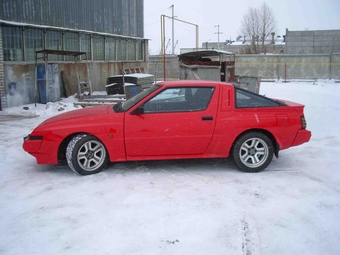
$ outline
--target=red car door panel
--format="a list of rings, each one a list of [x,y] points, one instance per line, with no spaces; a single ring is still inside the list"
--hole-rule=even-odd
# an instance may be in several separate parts
[[[126,113],[125,120],[125,141],[127,157],[142,156],[156,156],[179,155],[186,155],[203,154],[208,146],[213,134],[216,118],[217,104],[217,100],[211,100],[206,109],[191,111],[178,111],[172,112],[167,108],[169,103],[163,104],[158,104],[152,107],[157,111],[151,110],[142,114],[137,115]],[[161,112],[163,108],[165,112]]]

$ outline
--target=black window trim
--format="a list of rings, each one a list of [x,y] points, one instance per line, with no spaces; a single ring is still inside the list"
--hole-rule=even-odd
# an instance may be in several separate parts
[[[254,109],[259,108],[268,108],[272,107],[287,106],[285,103],[280,101],[269,98],[263,95],[258,94],[248,90],[234,86],[235,87],[234,92],[234,101],[235,109],[239,109],[250,108]],[[275,106],[260,106],[254,107],[248,106],[241,107],[237,106],[237,92],[238,90],[243,91],[250,94],[254,95],[254,96],[262,98],[272,102],[278,105]]]

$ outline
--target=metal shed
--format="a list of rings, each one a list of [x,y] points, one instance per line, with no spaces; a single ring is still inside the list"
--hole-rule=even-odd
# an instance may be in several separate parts
[[[178,56],[179,57],[180,75],[180,79],[198,79],[213,80],[231,82],[236,80],[235,75],[235,54],[230,52],[215,50],[205,50],[203,51],[196,51],[184,53]]]
[[[180,75],[180,79],[188,80],[193,79],[211,80],[227,82],[231,83],[237,86],[248,90],[257,93],[259,93],[260,84],[261,80],[259,77],[241,76],[235,76],[235,54],[226,51],[214,50],[204,50],[202,51],[195,51],[184,53],[178,56],[179,58]]]

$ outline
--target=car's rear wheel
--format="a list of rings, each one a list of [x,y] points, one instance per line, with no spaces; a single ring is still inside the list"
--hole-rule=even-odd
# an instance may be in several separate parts
[[[273,144],[270,138],[266,135],[262,133],[258,132],[251,132],[245,134],[238,138],[234,145],[233,150],[233,156],[235,163],[242,171],[249,172],[258,172],[264,170],[270,163],[273,157]]]
[[[88,175],[97,173],[101,171],[107,165],[108,161],[108,155],[105,147],[102,142],[95,137],[91,135],[85,134],[81,134],[74,137],[69,143],[66,150],[66,156],[67,162],[70,168],[77,173],[81,175]]]

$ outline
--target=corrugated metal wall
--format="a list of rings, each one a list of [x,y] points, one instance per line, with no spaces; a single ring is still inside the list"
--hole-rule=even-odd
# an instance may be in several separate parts
[[[41,25],[62,27],[80,30],[84,30],[144,38],[143,18],[144,0],[1,0],[0,5],[0,19],[10,21]]]

